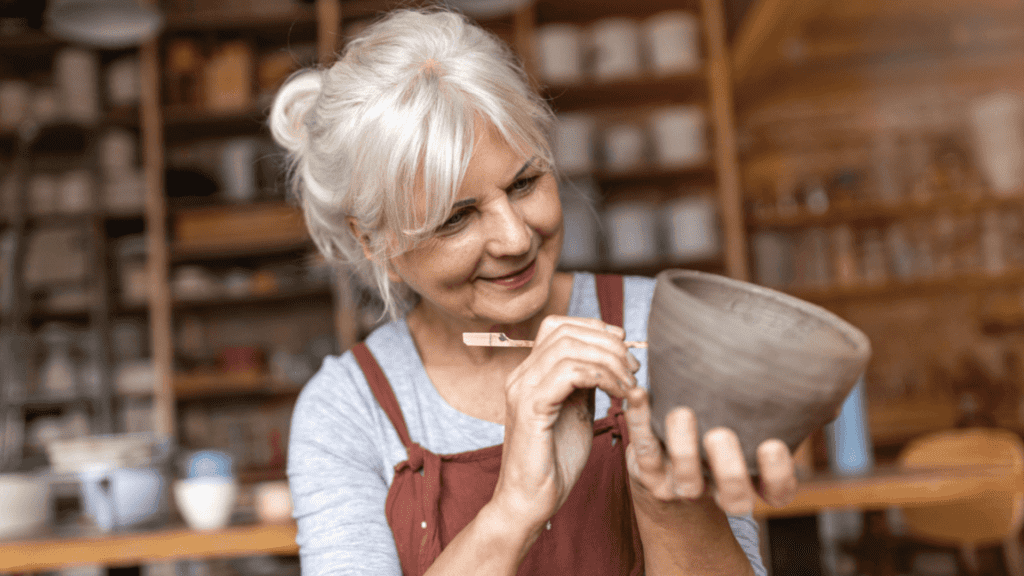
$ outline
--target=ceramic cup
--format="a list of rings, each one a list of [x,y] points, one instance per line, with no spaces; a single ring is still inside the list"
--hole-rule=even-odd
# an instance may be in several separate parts
[[[583,63],[582,30],[576,25],[559,23],[545,25],[537,28],[536,43],[539,73],[545,81],[557,84],[571,84],[581,82],[583,78]]]
[[[53,515],[50,481],[43,475],[27,473],[6,473],[0,475],[0,528],[0,540],[13,539],[33,535],[43,531],[52,519]]]
[[[224,527],[228,524],[236,501],[238,488],[237,482],[231,477],[198,477],[179,480],[174,483],[174,496],[177,507],[188,526],[194,530],[216,530]]]
[[[122,468],[106,469],[99,467],[85,470],[79,473],[80,486],[86,514],[92,518],[100,529],[106,532],[116,528],[124,528],[146,523],[157,518],[164,508],[164,479],[157,468]]]
[[[597,81],[614,81],[638,76],[642,70],[641,41],[641,31],[639,21],[629,18],[614,17],[598,20],[590,26],[590,46],[592,53],[592,72]]]
[[[658,13],[646,20],[642,24],[647,46],[647,51],[651,67],[656,75],[662,76],[695,71],[700,67],[700,27],[698,19],[694,14],[684,11],[671,10]]]
[[[835,418],[840,406],[866,368],[871,349],[868,338],[858,329],[823,308],[767,288],[708,273],[686,270],[664,270],[657,277],[648,328],[650,392],[653,431],[664,440],[666,415],[677,406],[688,406],[696,413],[702,437],[707,430],[724,425],[738,434],[749,472],[757,474],[756,451],[762,440],[779,438],[793,450],[813,431]]]

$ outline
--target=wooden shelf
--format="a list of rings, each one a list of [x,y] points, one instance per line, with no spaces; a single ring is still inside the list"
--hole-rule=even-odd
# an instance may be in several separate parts
[[[748,225],[752,227],[765,228],[791,228],[824,227],[846,224],[858,224],[881,223],[943,213],[962,215],[976,214],[989,210],[1024,209],[1024,197],[1019,198],[984,198],[972,201],[960,198],[955,198],[925,203],[909,201],[890,205],[879,203],[871,203],[831,208],[822,214],[814,214],[802,208],[790,214],[767,214],[748,217]]]
[[[316,24],[316,13],[313,7],[296,6],[291,8],[263,13],[250,10],[208,10],[190,11],[186,13],[166,12],[165,17],[165,32],[192,32],[246,30],[288,27],[296,25],[312,26]]]
[[[626,103],[630,108],[657,104],[676,105],[689,101],[702,104],[707,98],[706,74],[704,70],[699,70],[692,73],[661,77],[646,74],[636,78],[611,82],[589,82],[571,85],[559,85],[549,86],[544,89],[544,94],[550,101],[557,112],[565,112],[588,108],[620,108]]]
[[[909,282],[892,281],[879,285],[867,285],[844,288],[840,287],[816,289],[783,288],[782,290],[802,299],[823,304],[837,304],[851,301],[875,299],[891,299],[939,293],[974,291],[1024,285],[1024,270],[1012,270],[1002,274],[962,273],[948,277],[917,280]]]
[[[26,52],[45,53],[55,51],[66,43],[39,30],[27,28],[16,33],[0,35],[0,53],[17,53],[23,56]]]
[[[62,537],[55,536],[23,541],[0,542],[0,572],[40,572],[73,565],[94,564],[109,566],[127,566],[189,558],[225,558],[265,554],[294,555],[299,552],[295,539],[297,529],[293,523],[281,524],[260,524],[229,527],[218,531],[200,532],[177,526],[150,531],[90,536]]]
[[[256,107],[234,111],[216,111],[204,109],[196,106],[177,105],[165,107],[163,112],[165,136],[168,141],[179,143],[185,141],[201,140],[215,138],[223,138],[230,135],[248,135],[269,133],[266,125],[267,113],[264,109]]]
[[[755,506],[754,515],[764,517],[807,516],[831,508],[883,509],[891,507],[908,507],[947,502],[954,499],[974,496],[991,491],[1024,492],[1024,476],[1010,466],[965,466],[955,468],[907,470],[881,469],[863,476],[847,477],[828,475],[815,476],[800,482],[795,499],[786,507],[772,508],[759,499]]]
[[[232,206],[221,206],[179,211],[175,213],[173,229],[175,238],[171,251],[174,261],[205,259],[232,258],[242,256],[255,256],[296,251],[313,247],[307,232],[302,215],[298,209],[283,202],[266,202],[255,204]]]
[[[661,11],[682,9],[697,12],[700,8],[700,2],[696,0],[647,0],[641,3],[637,2],[624,2],[620,0],[589,0],[568,2],[564,0],[537,0],[536,5],[537,21],[542,22],[573,22],[584,23],[607,17],[622,16],[641,18],[649,16]]]
[[[263,372],[224,372],[212,370],[204,370],[195,372],[175,374],[173,378],[173,389],[178,400],[192,400],[222,398],[236,398],[247,395],[266,396],[284,396],[296,394],[302,386],[291,382],[280,381]]]
[[[184,310],[194,310],[218,308],[268,305],[288,303],[317,302],[329,301],[332,296],[332,287],[325,284],[292,289],[288,289],[262,294],[253,294],[241,297],[225,296],[201,300],[177,299],[173,303],[175,309]]]

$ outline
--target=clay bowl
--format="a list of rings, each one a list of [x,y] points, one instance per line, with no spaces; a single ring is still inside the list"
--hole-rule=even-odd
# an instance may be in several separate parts
[[[668,270],[658,273],[648,327],[650,393],[653,431],[664,440],[665,417],[676,406],[687,406],[695,411],[701,434],[719,425],[733,429],[739,437],[750,473],[757,475],[756,449],[764,439],[779,438],[793,450],[813,431],[833,419],[845,398],[865,369],[871,352],[869,339],[858,329],[823,308],[767,288],[708,273],[685,270]]]

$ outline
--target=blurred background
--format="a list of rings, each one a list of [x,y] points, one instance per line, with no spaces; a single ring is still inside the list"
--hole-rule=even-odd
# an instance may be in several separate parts
[[[1019,544],[1024,512],[1024,365],[1024,4],[1011,0],[448,0],[510,43],[559,116],[552,138],[560,170],[566,229],[563,268],[647,275],[672,267],[696,268],[762,284],[819,304],[865,330],[874,345],[872,363],[835,423],[815,434],[799,451],[802,495],[786,510],[758,507],[765,559],[773,574],[1024,574]],[[421,4],[388,0],[0,0],[0,574],[298,574],[285,473],[289,420],[296,396],[326,355],[341,353],[376,326],[382,310],[371,291],[317,256],[287,187],[285,163],[264,124],[273,93],[295,69],[330,62],[346,40],[388,8]]]

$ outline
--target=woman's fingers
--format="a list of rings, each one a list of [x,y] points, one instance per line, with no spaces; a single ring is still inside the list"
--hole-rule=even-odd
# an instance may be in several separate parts
[[[654,434],[650,425],[650,409],[647,392],[642,387],[635,387],[627,393],[628,407],[625,414],[629,435],[630,447],[635,457],[635,474],[650,490],[654,483],[650,480],[664,474],[664,467],[663,454],[660,441]]]
[[[677,496],[688,499],[698,498],[704,491],[704,482],[701,459],[698,422],[694,413],[690,408],[684,407],[672,410],[666,418],[666,448],[672,464],[673,485]]]
[[[729,515],[746,515],[752,512],[755,499],[755,492],[746,465],[738,437],[730,428],[718,427],[710,430],[704,435],[703,442],[716,487],[716,502]]]
[[[772,506],[783,506],[789,503],[795,495],[797,483],[794,460],[790,451],[783,441],[776,439],[768,439],[759,445],[757,451],[757,457],[760,474],[760,492],[765,501]]]

